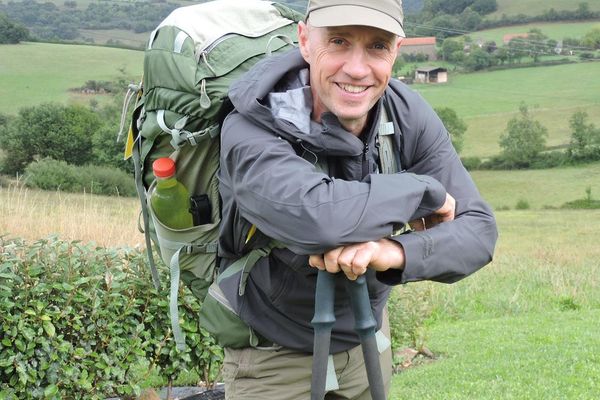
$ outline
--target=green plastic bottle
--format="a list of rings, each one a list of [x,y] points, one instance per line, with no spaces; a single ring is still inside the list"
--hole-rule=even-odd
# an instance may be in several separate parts
[[[157,159],[153,163],[153,171],[157,181],[155,188],[151,196],[151,204],[153,212],[162,224],[172,229],[185,229],[193,226],[193,217],[189,210],[190,204],[190,194],[186,187],[177,180],[175,176],[176,167],[174,161],[169,158],[166,157]]]

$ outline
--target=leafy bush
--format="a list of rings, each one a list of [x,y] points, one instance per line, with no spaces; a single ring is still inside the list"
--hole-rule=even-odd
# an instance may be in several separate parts
[[[525,199],[519,199],[516,204],[515,207],[516,210],[526,210],[530,208],[530,206],[529,202]]]
[[[427,338],[426,323],[427,319],[432,315],[433,310],[433,306],[430,300],[431,294],[431,286],[424,284],[413,284],[407,286],[397,287],[392,290],[387,304],[390,324],[392,346],[393,354],[405,347],[410,347],[419,351],[424,349]],[[402,360],[394,360],[395,364]]]
[[[26,182],[28,186],[35,187],[44,190],[59,190],[69,192],[83,192],[106,195],[135,196],[136,192],[134,181],[131,175],[119,169],[112,167],[86,166],[78,166],[70,165],[63,161],[52,160],[50,157],[42,160],[31,163],[26,169]]]
[[[482,160],[478,157],[462,157],[461,160],[464,166],[467,170],[474,170],[479,169],[482,163]]]
[[[16,118],[10,119],[6,125],[0,127],[0,135],[2,139],[0,146],[5,152],[6,156],[1,169],[6,173],[11,174],[22,172],[29,163],[36,159],[47,157],[65,161],[77,165],[83,165],[92,161],[92,134],[102,126],[103,122],[94,112],[84,107],[75,105],[67,106],[50,103],[37,106],[22,108]]]
[[[50,238],[27,245],[21,240],[0,241],[0,399],[73,398],[100,399],[116,395],[127,398],[140,394],[142,384],[150,372],[158,370],[165,380],[175,379],[180,373],[193,370],[200,375],[215,378],[222,356],[221,351],[198,325],[199,302],[185,289],[179,296],[181,324],[186,336],[187,349],[180,353],[176,348],[169,329],[168,308],[168,289],[165,284],[158,292],[152,286],[143,255],[139,250],[125,249],[113,250]],[[149,366],[146,372],[140,370],[139,365]]]

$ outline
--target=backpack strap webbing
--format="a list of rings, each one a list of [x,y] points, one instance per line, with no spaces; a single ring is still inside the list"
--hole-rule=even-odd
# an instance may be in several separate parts
[[[141,134],[135,140],[132,155],[133,159],[136,188],[141,205],[141,213],[143,220],[143,230],[150,269],[154,286],[157,291],[160,289],[160,283],[157,269],[152,252],[152,244],[150,236],[150,227],[149,214],[145,187],[143,185],[142,168],[142,164],[140,155],[141,151]]]
[[[390,117],[390,112],[384,98],[380,117],[378,135],[380,146],[380,150],[379,154],[381,173],[388,174],[394,174],[402,171],[400,152],[395,150],[397,147],[394,142],[394,132],[395,134],[394,124]],[[400,139],[402,142],[402,132],[400,132]]]
[[[217,247],[208,247],[182,246],[172,257],[170,265],[171,276],[170,299],[169,306],[173,336],[177,347],[180,351],[185,349],[185,339],[179,323],[178,302],[178,295],[180,275],[179,256],[182,251],[187,252],[214,252],[216,256]],[[217,283],[238,273],[242,274],[240,278],[239,289],[239,295],[242,296],[245,292],[245,287],[251,270],[260,258],[268,256],[274,248],[283,246],[278,242],[273,240],[267,245],[261,248],[254,249],[235,261],[222,273],[217,277]]]

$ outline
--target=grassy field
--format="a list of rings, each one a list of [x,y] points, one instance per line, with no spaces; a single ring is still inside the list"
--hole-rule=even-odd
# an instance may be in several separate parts
[[[547,144],[551,146],[569,143],[571,133],[567,122],[575,111],[585,111],[589,114],[591,122],[600,125],[600,79],[600,62],[571,64],[534,68],[526,68],[458,75],[451,75],[448,83],[441,85],[414,85],[413,88],[423,95],[434,107],[445,106],[453,108],[468,124],[468,129],[465,135],[465,144],[462,156],[472,156],[487,157],[498,153],[498,139],[504,130],[509,119],[518,114],[519,103],[526,102],[532,115],[548,128],[549,134]]]
[[[105,44],[110,40],[119,42],[126,46],[137,49],[143,49],[147,43],[150,34],[149,32],[137,33],[131,31],[114,29],[110,30],[104,30],[80,29],[80,37],[76,40],[80,41],[84,41],[88,39],[93,39],[93,44]]]
[[[137,81],[141,78],[143,63],[143,52],[105,47],[38,43],[23,43],[18,45],[0,45],[0,109],[2,113],[16,114],[19,108],[48,102],[84,101],[88,99],[67,90],[83,86],[87,80],[115,80],[120,77]]]
[[[494,262],[474,275],[454,285],[423,283],[416,284],[433,286],[431,302],[433,310],[428,329],[428,347],[439,357],[438,361],[425,363],[395,376],[391,399],[596,399],[600,394],[600,383],[597,379],[600,373],[600,338],[597,333],[600,316],[600,249],[596,244],[600,211],[568,211],[536,210],[532,211],[502,211],[497,213],[500,235]],[[410,290],[410,286],[397,290]]]
[[[577,9],[580,3],[586,2],[589,6],[590,10],[596,11],[600,10],[600,0],[570,1],[572,0],[529,0],[525,1],[519,0],[497,0],[498,8],[496,12],[490,15],[492,17],[501,17],[502,14],[511,15],[525,14],[526,15],[540,15],[545,11],[553,8],[558,11],[565,10],[569,10],[573,11]]]
[[[600,163],[596,162],[585,166],[536,170],[502,171],[473,171],[472,175],[482,193],[494,208],[514,208],[519,199],[527,201],[532,209],[538,209],[560,207],[566,202],[584,198],[586,188],[591,187],[593,198],[600,199]]]
[[[483,194],[493,205],[513,204],[524,192],[532,206],[530,210],[496,211],[500,235],[493,263],[470,277],[453,285],[424,282],[398,287],[399,291],[412,291],[425,286],[430,288],[430,314],[427,320],[425,345],[438,357],[436,361],[420,361],[394,378],[390,400],[429,399],[499,399],[596,399],[600,393],[600,337],[597,333],[600,314],[600,248],[597,244],[600,211],[540,209],[545,205],[555,205],[584,196],[582,185],[593,185],[592,197],[598,198],[599,162],[579,169],[559,169],[544,171],[487,171],[473,174]],[[35,191],[14,187],[0,189],[0,235],[19,236],[33,240],[54,233],[64,238],[79,239],[109,246],[138,246],[143,238],[136,230],[138,207],[136,200]]]
[[[600,27],[600,21],[588,21],[586,22],[576,22],[546,23],[542,22],[504,27],[474,32],[470,35],[473,40],[477,40],[488,41],[493,40],[500,46],[503,42],[503,36],[507,34],[513,34],[526,33],[535,28],[540,29],[542,33],[552,39],[559,41],[565,38],[581,38],[592,29]]]

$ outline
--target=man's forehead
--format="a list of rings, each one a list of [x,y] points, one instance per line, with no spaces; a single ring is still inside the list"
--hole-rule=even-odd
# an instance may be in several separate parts
[[[322,27],[329,35],[354,36],[363,35],[367,34],[371,36],[375,39],[389,41],[393,41],[396,37],[396,35],[390,32],[377,28],[368,26],[356,25],[347,25],[343,26],[338,26]]]

